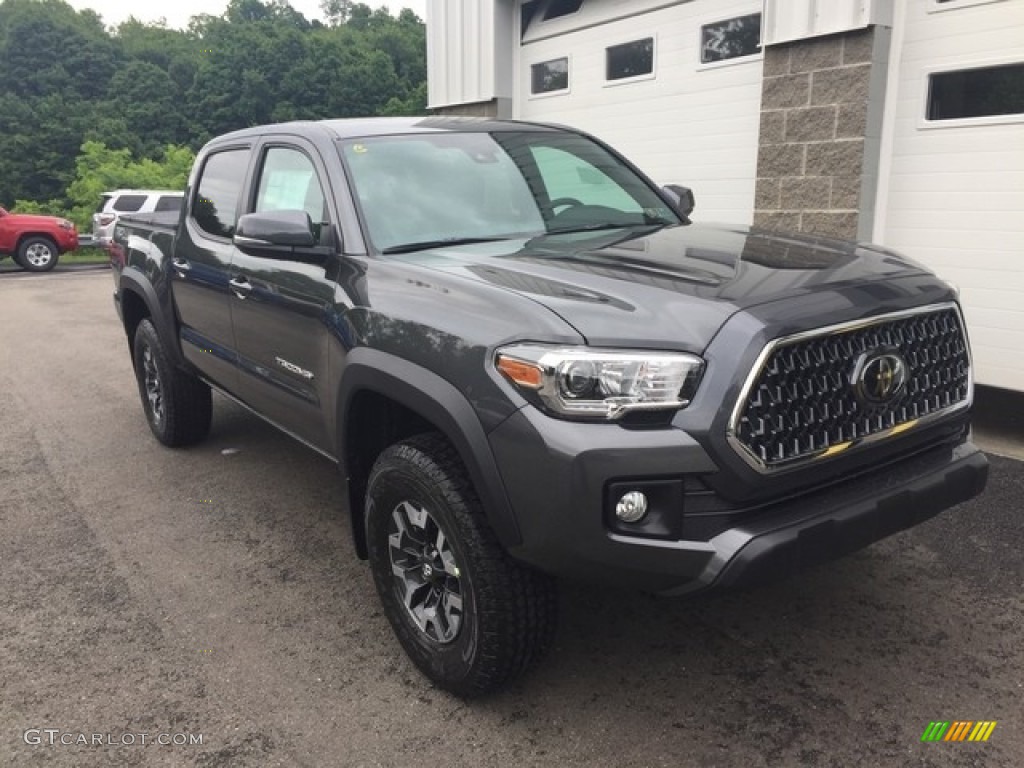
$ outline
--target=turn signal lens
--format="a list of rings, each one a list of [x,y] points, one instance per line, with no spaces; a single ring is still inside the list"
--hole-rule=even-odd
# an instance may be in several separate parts
[[[496,367],[515,384],[531,389],[539,389],[543,383],[543,373],[537,365],[502,355],[498,355]]]

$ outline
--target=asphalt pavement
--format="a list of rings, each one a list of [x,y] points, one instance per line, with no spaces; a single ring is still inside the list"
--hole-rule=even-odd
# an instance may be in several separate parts
[[[164,449],[153,440],[143,418],[125,341],[111,302],[112,278],[104,271],[0,279],[0,766],[473,766],[645,766],[1014,767],[1024,765],[1024,463],[995,456],[986,495],[911,530],[793,580],[746,591],[678,601],[564,583],[560,632],[554,652],[534,673],[506,693],[468,704],[432,688],[407,661],[378,607],[368,569],[355,556],[334,465],[218,397],[210,441],[186,452]],[[931,721],[997,721],[987,743],[921,742]]]

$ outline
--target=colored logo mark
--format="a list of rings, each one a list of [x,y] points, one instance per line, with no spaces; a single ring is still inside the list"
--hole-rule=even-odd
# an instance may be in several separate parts
[[[930,722],[921,737],[921,742],[936,742],[940,741],[959,742],[967,741],[978,742],[988,741],[998,721],[939,721]]]

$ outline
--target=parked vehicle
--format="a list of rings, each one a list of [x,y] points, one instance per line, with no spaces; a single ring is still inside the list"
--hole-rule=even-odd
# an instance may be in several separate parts
[[[357,554],[368,559],[385,613],[410,658],[438,685],[466,697],[499,688],[545,654],[557,619],[555,575],[675,595],[763,581],[858,549],[981,493],[988,461],[968,439],[973,383],[967,334],[955,290],[911,260],[875,246],[741,228],[719,229],[690,223],[694,196],[683,187],[659,188],[602,142],[574,130],[512,122],[440,118],[293,123],[249,129],[214,139],[198,155],[182,212],[119,223],[113,247],[115,302],[125,327],[146,419],[155,437],[169,447],[204,440],[211,425],[211,387],[340,464]]]
[[[97,245],[104,246],[111,241],[114,229],[120,215],[127,214],[141,214],[157,212],[178,212],[182,208],[183,192],[172,190],[140,190],[122,189],[104,193],[97,209],[92,218],[94,240]]]
[[[0,257],[9,256],[26,271],[43,272],[51,270],[57,265],[60,254],[78,248],[78,234],[74,223],[62,218],[42,215],[11,213],[0,207]]]

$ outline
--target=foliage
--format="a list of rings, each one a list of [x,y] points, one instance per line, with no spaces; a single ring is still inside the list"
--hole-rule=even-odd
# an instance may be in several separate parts
[[[74,221],[81,231],[91,230],[91,217],[103,193],[120,188],[149,189],[184,189],[195,155],[190,148],[170,145],[160,149],[160,160],[149,158],[134,161],[128,149],[110,149],[100,142],[88,141],[82,145],[82,151],[75,164],[75,177],[69,186],[66,199],[55,199],[44,202],[18,199],[12,209],[19,213],[61,216]]]
[[[422,21],[407,9],[392,17],[389,11],[346,0],[323,0],[327,24],[308,20],[284,0],[232,0],[221,16],[197,15],[185,31],[131,19],[109,30],[94,11],[77,12],[62,0],[0,0],[0,204],[9,208],[14,201],[50,201],[83,226],[97,203],[100,192],[117,187],[181,187],[184,183],[182,161],[214,135],[255,124],[298,119],[425,113],[426,103],[425,31]]]
[[[120,188],[149,189],[185,189],[195,154],[189,148],[170,145],[163,147],[159,160],[148,158],[133,160],[128,149],[110,149],[101,143],[88,141],[83,144],[82,151],[77,160],[75,180],[69,186],[67,195],[70,205],[70,217],[78,226],[87,228],[91,216],[104,192]]]

